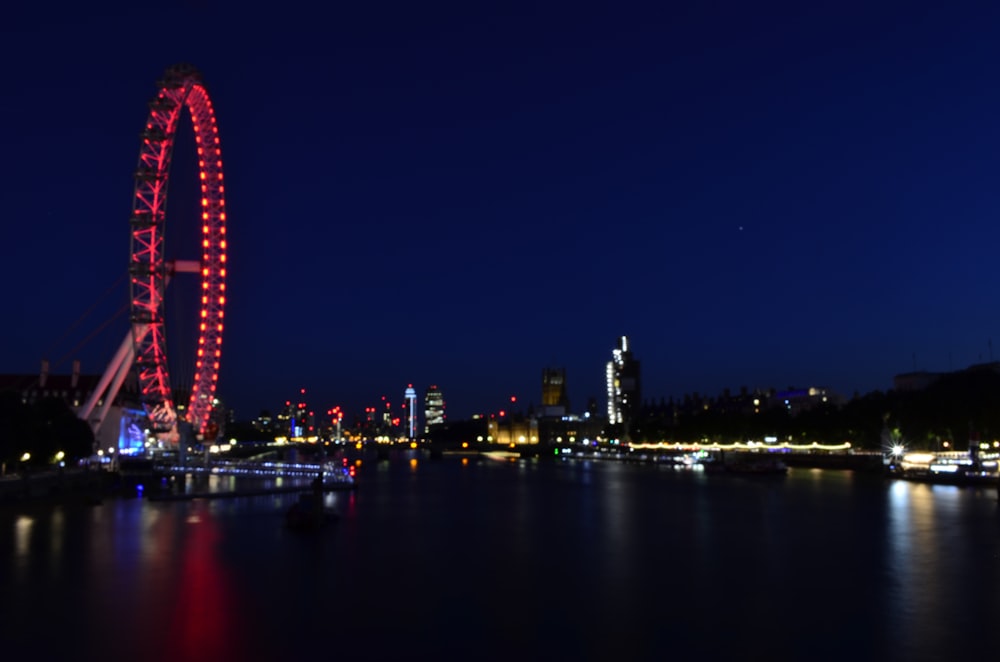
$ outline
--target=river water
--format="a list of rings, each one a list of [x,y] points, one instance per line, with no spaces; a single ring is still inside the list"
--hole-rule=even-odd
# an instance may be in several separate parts
[[[844,471],[794,469],[784,478],[747,478],[610,462],[467,459],[430,460],[399,456],[385,462],[365,461],[359,472],[360,490],[326,497],[341,519],[321,531],[303,535],[283,528],[284,513],[295,497],[279,496],[184,502],[114,499],[95,506],[7,505],[0,512],[0,647],[4,659],[196,660],[371,659],[542,660],[786,659],[935,660],[996,657],[1000,619],[1000,519],[996,490],[915,484]]]

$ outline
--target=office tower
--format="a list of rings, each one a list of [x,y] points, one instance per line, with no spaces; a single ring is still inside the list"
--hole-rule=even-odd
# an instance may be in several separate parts
[[[640,372],[639,361],[634,358],[630,349],[627,336],[620,336],[617,347],[612,351],[612,360],[607,363],[606,370],[607,392],[608,400],[607,404],[608,420],[610,424],[620,424],[625,426],[626,434],[628,424],[637,411],[641,401],[640,388]]]
[[[405,391],[405,398],[408,411],[407,413],[408,423],[408,435],[411,440],[416,436],[416,416],[417,416],[415,403],[417,398],[415,389],[413,388],[412,384],[409,384]]]
[[[442,425],[445,421],[445,403],[443,395],[437,385],[430,385],[425,394],[425,425],[424,432],[429,433],[432,427]]]

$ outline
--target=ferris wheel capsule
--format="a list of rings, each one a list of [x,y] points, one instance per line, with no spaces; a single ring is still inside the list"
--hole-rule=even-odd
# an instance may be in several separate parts
[[[149,114],[142,134],[130,222],[131,237],[129,270],[132,329],[131,333],[140,394],[146,413],[157,429],[176,427],[178,414],[170,384],[164,323],[164,294],[168,279],[176,270],[166,259],[164,252],[167,192],[173,146],[181,113],[185,107],[190,114],[199,151],[198,167],[201,186],[201,231],[197,240],[203,257],[194,271],[201,276],[198,347],[217,360],[197,362],[184,419],[198,431],[204,434],[216,401],[214,396],[219,370],[225,299],[226,252],[225,233],[226,218],[220,143],[214,109],[200,73],[190,64],[169,67],[158,84],[159,92],[149,104]]]

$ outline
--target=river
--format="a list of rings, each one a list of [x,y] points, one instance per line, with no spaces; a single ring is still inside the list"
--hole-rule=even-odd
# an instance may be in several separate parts
[[[8,505],[0,509],[0,646],[4,659],[207,660],[307,659],[624,660],[704,659],[877,660],[993,659],[998,648],[994,630],[1000,622],[1000,519],[996,490],[924,485],[846,471],[792,469],[783,479],[710,475],[655,466],[573,460],[425,459],[400,455],[389,461],[366,460],[359,470],[360,489],[326,496],[341,518],[320,532],[305,534],[284,528],[284,513],[294,498],[288,495],[185,502],[153,502],[137,498],[109,499],[95,506]]]

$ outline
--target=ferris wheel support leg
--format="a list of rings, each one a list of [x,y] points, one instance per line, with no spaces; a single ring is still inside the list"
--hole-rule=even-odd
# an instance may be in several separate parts
[[[80,419],[88,422],[95,434],[99,428],[101,421],[96,420],[92,421],[90,418],[97,403],[104,395],[108,386],[118,373],[123,364],[130,365],[134,357],[133,336],[130,330],[125,337],[90,396],[78,413]],[[113,394],[109,395],[105,400],[112,400],[117,394],[117,389]]]
[[[129,348],[123,361],[120,363],[109,388],[107,396],[96,417],[95,436],[97,430],[103,423],[111,406],[116,398],[124,381],[132,367],[134,359],[134,346],[130,343]]]

